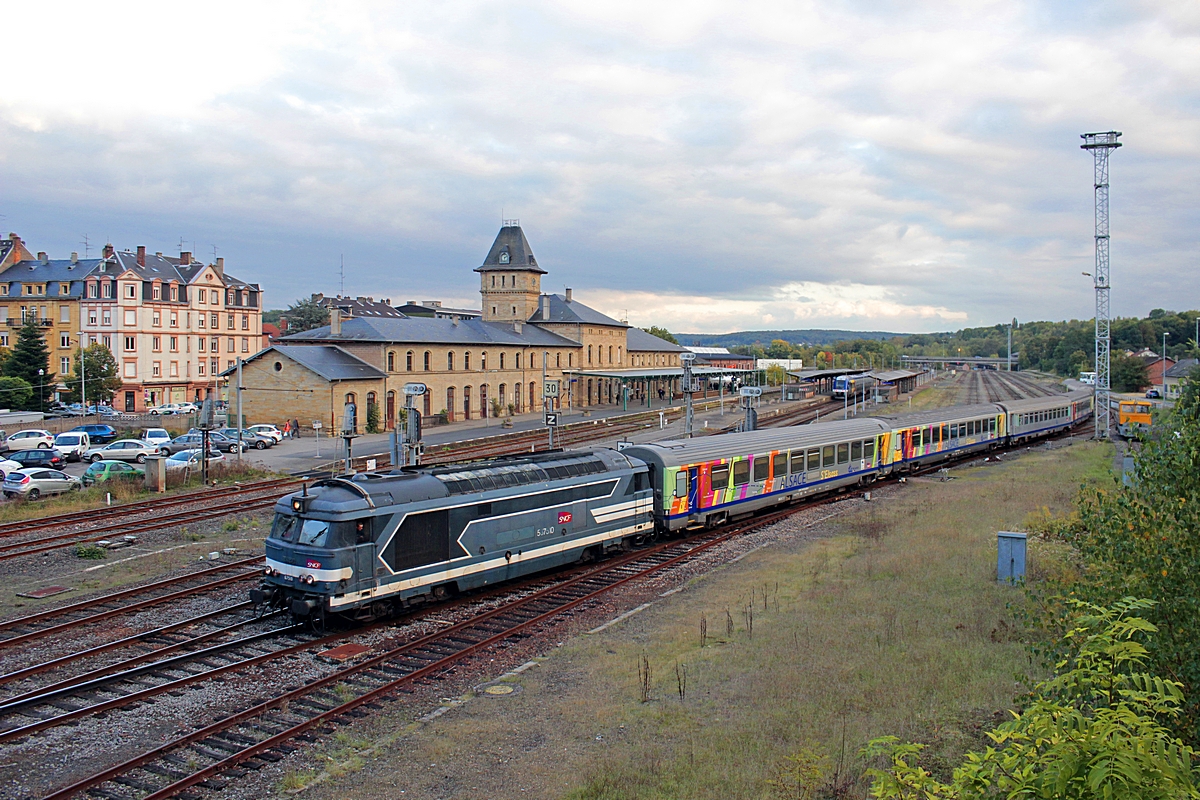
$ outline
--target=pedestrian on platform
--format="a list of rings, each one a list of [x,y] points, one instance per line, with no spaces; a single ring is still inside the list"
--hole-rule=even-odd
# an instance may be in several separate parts
[[[297,419],[291,419],[291,427],[293,435],[293,438],[299,438],[300,434],[299,433],[300,428],[299,423]]]
[[[285,420],[282,430],[283,436],[286,439],[290,439],[291,435],[290,420]]]

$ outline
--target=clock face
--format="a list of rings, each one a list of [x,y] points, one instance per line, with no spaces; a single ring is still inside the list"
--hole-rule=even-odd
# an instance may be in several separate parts
[[[502,252],[499,256],[499,262],[506,265],[509,261],[509,254],[506,252]]]

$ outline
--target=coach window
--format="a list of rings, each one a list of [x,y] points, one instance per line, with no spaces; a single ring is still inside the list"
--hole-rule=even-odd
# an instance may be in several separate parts
[[[857,461],[863,458],[863,443],[860,441],[851,442],[851,452],[850,456],[852,461]]]
[[[746,459],[737,460],[733,465],[733,482],[735,487],[744,485],[748,483],[750,478],[750,462]]]
[[[996,429],[996,419],[991,417],[988,421],[988,428],[990,433],[995,433]]]
[[[758,482],[767,480],[769,476],[770,457],[764,454],[753,457],[753,467],[754,481]]]
[[[913,447],[922,447],[922,429],[916,428],[911,431],[911,442]],[[839,463],[841,463],[841,459],[839,455]]]
[[[814,448],[807,451],[807,471],[815,471],[820,469],[820,451]]]
[[[822,467],[831,467],[835,466],[835,448],[833,445],[829,445],[822,448]]]
[[[868,440],[863,443],[863,456],[868,462],[873,461],[875,448],[875,440]]]
[[[949,437],[949,425],[942,425],[940,429],[940,435],[939,442],[945,442]]]
[[[406,371],[410,372],[413,371],[413,362],[414,354],[411,350],[406,352]]]
[[[723,464],[719,465],[715,465],[711,468],[710,481],[710,487],[714,490],[719,490],[728,488],[730,471],[728,464]]]
[[[680,470],[676,475],[676,484],[674,493],[676,497],[686,497],[688,493],[688,474],[686,470]]]
[[[781,452],[773,455],[773,473],[772,477],[777,478],[783,477],[787,475],[788,456],[786,452]]]
[[[849,446],[846,442],[837,446],[837,462],[839,465],[848,463],[849,459]]]
[[[791,453],[790,472],[794,474],[804,473],[805,469],[805,451],[801,450],[792,451]]]

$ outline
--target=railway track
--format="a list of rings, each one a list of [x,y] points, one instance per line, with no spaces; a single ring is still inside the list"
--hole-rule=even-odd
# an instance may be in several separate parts
[[[92,598],[17,618],[0,621],[0,650],[44,637],[59,635],[70,630],[194,595],[212,591],[231,584],[257,577],[262,558],[257,556]]]
[[[54,792],[49,798],[68,798],[83,792],[102,797],[138,797],[145,800],[170,797],[198,784],[219,789],[230,778],[280,759],[288,752],[287,742],[312,730],[362,715],[362,707],[380,709],[379,702],[420,680],[435,677],[486,648],[521,635],[595,600],[619,587],[684,562],[733,537],[781,520],[800,509],[792,508],[689,539],[663,543],[615,559],[563,579],[532,593],[503,603],[483,613],[420,638],[391,647],[304,685],[295,687]],[[322,646],[319,639],[305,647]]]

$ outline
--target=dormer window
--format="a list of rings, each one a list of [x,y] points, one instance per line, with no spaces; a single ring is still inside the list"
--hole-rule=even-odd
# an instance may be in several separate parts
[[[70,285],[67,283],[61,283],[59,289],[59,295],[69,295],[70,291]]]
[[[162,296],[161,286],[156,284],[152,286],[152,300],[161,300]]]

